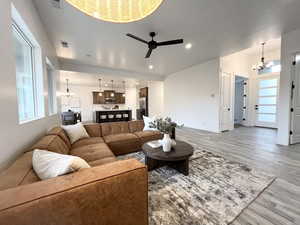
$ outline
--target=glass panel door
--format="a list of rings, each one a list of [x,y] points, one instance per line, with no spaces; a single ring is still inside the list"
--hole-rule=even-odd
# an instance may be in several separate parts
[[[276,75],[277,76],[273,76],[265,78],[259,78],[257,81],[257,99],[255,107],[256,113],[256,126],[268,127],[275,128],[277,127],[277,112],[278,90],[278,76]]]

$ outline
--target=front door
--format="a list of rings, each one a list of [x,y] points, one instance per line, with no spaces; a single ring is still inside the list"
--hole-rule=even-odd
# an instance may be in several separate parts
[[[255,124],[256,126],[273,128],[277,128],[277,108],[279,88],[279,75],[268,75],[268,76],[260,78],[257,79],[257,86],[256,90],[257,90],[255,110],[256,114],[256,119]]]

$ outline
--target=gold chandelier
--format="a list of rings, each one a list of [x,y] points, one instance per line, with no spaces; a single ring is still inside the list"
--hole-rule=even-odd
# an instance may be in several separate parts
[[[106,21],[118,23],[127,23],[140,20],[148,16],[154,12],[161,4],[164,0],[65,0],[70,4],[79,10],[93,17]]]

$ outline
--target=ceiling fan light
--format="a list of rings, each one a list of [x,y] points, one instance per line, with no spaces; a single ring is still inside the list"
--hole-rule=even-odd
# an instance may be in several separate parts
[[[185,46],[186,49],[191,49],[192,48],[192,44],[191,43],[187,43]]]
[[[92,17],[102,20],[117,23],[127,23],[140,20],[152,14],[161,4],[164,0],[103,0],[65,0],[70,4],[79,10]]]

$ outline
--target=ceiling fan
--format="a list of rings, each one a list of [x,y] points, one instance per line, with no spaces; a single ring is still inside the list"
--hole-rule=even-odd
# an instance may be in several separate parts
[[[184,41],[183,39],[171,40],[169,41],[157,42],[153,40],[156,35],[156,33],[154,32],[150,32],[150,36],[152,39],[152,40],[148,42],[145,40],[129,33],[128,32],[127,36],[144,43],[148,45],[148,51],[145,57],[145,58],[149,58],[150,57],[153,50],[160,46],[165,46],[178,44],[182,44]]]

